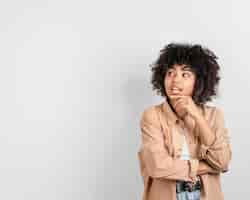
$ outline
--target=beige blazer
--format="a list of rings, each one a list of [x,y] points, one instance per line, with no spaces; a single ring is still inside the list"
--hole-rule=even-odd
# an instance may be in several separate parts
[[[190,120],[191,127],[185,127],[183,121],[179,119],[171,109],[166,100],[159,104],[147,107],[143,112],[140,119],[141,141],[141,145],[138,154],[141,175],[143,179],[144,188],[142,196],[142,200],[176,200],[176,180],[180,180],[193,181],[195,177],[200,176],[202,184],[201,195],[201,200],[223,200],[224,198],[220,180],[221,174],[227,172],[232,155],[230,140],[227,127],[225,127],[223,111],[217,107],[206,105],[202,108],[198,107],[209,124],[216,137],[212,145],[208,146],[202,144],[199,138],[199,129],[192,117],[188,115],[186,119]],[[190,155],[190,160],[180,160],[184,140],[182,133],[182,128],[186,128],[188,134],[186,138]]]

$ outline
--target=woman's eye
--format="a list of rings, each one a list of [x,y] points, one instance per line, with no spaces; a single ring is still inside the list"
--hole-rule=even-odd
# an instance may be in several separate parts
[[[168,71],[168,75],[171,75],[172,73],[172,71]]]
[[[190,76],[189,73],[184,73],[183,76],[185,77],[189,77]]]

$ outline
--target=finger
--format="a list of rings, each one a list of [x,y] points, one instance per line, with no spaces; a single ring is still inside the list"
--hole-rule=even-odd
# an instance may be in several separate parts
[[[186,112],[188,108],[187,109],[187,104],[185,102],[181,101],[182,102],[178,102],[178,104],[175,104],[177,105],[173,108],[178,112],[184,112],[185,111]]]
[[[171,102],[175,102],[179,100],[179,99],[183,99],[183,97],[181,96],[172,96],[174,95],[170,96],[170,100]]]
[[[175,100],[181,98],[186,98],[186,96],[182,95],[171,95],[168,97],[172,100]]]
[[[169,95],[169,97],[174,98],[187,97],[186,95]]]
[[[183,113],[187,111],[187,108],[185,103],[181,102],[179,103],[178,104],[175,108],[176,111],[180,113]]]
[[[174,108],[183,100],[181,98],[177,99],[177,100],[173,102],[173,106]]]
[[[175,102],[173,107],[176,108],[178,104],[185,103],[185,99],[180,99],[182,98],[179,99]]]

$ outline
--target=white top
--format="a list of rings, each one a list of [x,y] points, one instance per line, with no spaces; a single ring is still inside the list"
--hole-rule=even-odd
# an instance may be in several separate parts
[[[180,159],[183,160],[189,160],[190,158],[190,156],[188,147],[185,135],[185,133],[183,134],[184,140],[184,141],[182,149],[182,153]]]

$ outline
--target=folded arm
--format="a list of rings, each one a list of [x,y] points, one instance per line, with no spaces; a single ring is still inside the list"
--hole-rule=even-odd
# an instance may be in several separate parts
[[[184,160],[177,159],[170,156],[165,146],[164,141],[164,137],[160,122],[156,110],[156,108],[152,106],[144,111],[141,118],[140,125],[141,130],[142,146],[139,152],[139,160],[140,158],[141,169],[144,169],[148,175],[154,178],[162,178],[167,179],[178,180],[193,181],[196,177],[199,164],[198,159]]]
[[[215,169],[208,164],[205,160],[199,160],[199,166],[197,171],[197,175],[208,174],[219,174],[220,172],[220,170]]]
[[[199,132],[201,140],[200,150],[198,155],[200,160],[204,159],[209,165],[210,166],[214,169],[221,172],[227,172],[228,170],[229,163],[232,157],[232,154],[229,133],[228,135],[228,130],[225,126],[224,117],[224,115],[221,109],[217,108],[214,109],[216,109],[213,116],[212,117],[214,121],[214,122],[210,127],[206,121],[204,120],[198,121],[199,127]],[[207,138],[213,138],[211,143],[208,143],[209,139]]]

